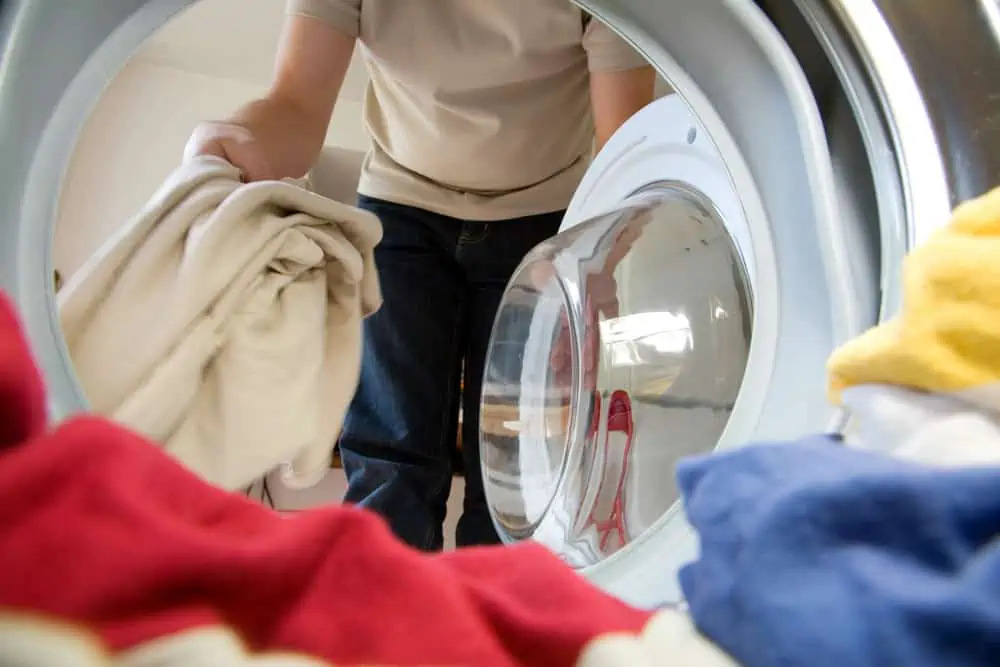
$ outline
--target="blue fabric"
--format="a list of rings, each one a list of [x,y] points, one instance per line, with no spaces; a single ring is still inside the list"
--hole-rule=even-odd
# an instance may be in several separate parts
[[[1000,469],[933,469],[843,447],[830,438],[819,437],[788,444],[763,444],[682,463],[677,472],[688,516],[701,538],[701,557],[681,571],[681,584],[697,627],[745,667],[972,667],[1000,665]]]
[[[384,299],[381,309],[365,321],[360,384],[346,418],[339,446],[348,481],[345,501],[366,507],[385,517],[397,536],[417,549],[436,550],[443,545],[443,522],[452,481],[456,447],[460,381],[463,359],[465,371],[461,468],[465,474],[466,493],[455,541],[460,546],[498,543],[483,491],[478,445],[479,404],[485,360],[491,330],[506,284],[523,257],[536,245],[557,233],[563,212],[497,222],[469,222],[394,203],[361,196],[359,206],[376,214],[383,224],[383,239],[374,252]]]

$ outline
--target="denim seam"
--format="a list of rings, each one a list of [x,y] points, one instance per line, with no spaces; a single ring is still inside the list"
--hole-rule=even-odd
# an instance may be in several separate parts
[[[455,383],[453,374],[449,374],[449,380],[446,386],[444,394],[446,410],[442,415],[439,429],[439,433],[450,433],[450,428],[449,424],[453,419],[451,406],[452,407],[455,391]],[[456,352],[459,331],[461,327],[462,313],[465,304],[461,304],[458,316],[453,324],[451,337],[448,348],[452,351],[449,360],[449,369],[454,369],[459,356]],[[433,494],[434,499],[441,496],[444,491],[449,490],[455,473],[451,468],[451,452],[448,448],[448,442],[440,441],[439,445],[441,454],[448,460],[450,473],[444,482],[444,488],[436,487]],[[424,537],[424,543],[428,550],[435,533],[440,527],[436,525],[428,526],[428,531]]]

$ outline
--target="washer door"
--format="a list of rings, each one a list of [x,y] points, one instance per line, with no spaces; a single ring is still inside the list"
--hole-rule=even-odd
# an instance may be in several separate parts
[[[754,437],[782,437],[836,425],[821,396],[822,361],[832,346],[894,310],[896,268],[908,245],[946,218],[951,204],[986,190],[1000,175],[1000,109],[996,3],[992,0],[942,4],[895,0],[710,0],[576,0],[646,54],[678,95],[651,108],[612,141],[586,177],[566,223],[580,225],[573,242],[563,235],[546,253],[556,271],[546,284],[578,287],[552,302],[567,307],[574,352],[563,450],[576,448],[590,413],[598,414],[599,442],[613,422],[615,447],[620,445],[631,415],[634,449],[645,435],[633,392],[625,402],[613,388],[664,387],[668,362],[680,365],[683,333],[664,334],[666,317],[646,321],[655,335],[635,338],[642,329],[606,324],[603,340],[616,340],[612,359],[627,359],[634,349],[662,356],[627,377],[601,375],[601,412],[585,400],[580,313],[587,303],[586,271],[572,269],[589,249],[607,258],[615,252],[614,239],[644,230],[614,277],[628,283],[633,297],[620,299],[634,314],[700,309],[688,339],[718,330],[719,339],[689,362],[722,374],[709,396],[731,414],[689,423],[686,447],[701,449]],[[49,386],[56,420],[84,408],[59,331],[53,300],[51,246],[58,195],[78,134],[103,89],[140,43],[192,0],[1,0],[0,5],[0,174],[0,286],[17,300]],[[675,570],[696,548],[679,512],[669,508],[669,455],[654,470],[665,495],[640,507],[642,528],[576,562],[599,584],[635,604],[654,605],[676,599]],[[675,280],[685,242],[711,248],[703,267],[714,277],[693,294],[677,290]],[[595,463],[588,479],[578,476],[573,457],[553,454],[550,476],[562,485],[570,471],[580,479],[579,501],[544,488],[539,494],[569,498],[569,507],[586,508],[605,472]],[[497,492],[491,490],[497,521],[510,540],[535,534],[530,527],[512,528]],[[531,398],[507,421],[528,423],[545,415]],[[549,391],[553,382],[516,378],[524,393]],[[654,432],[685,433],[671,418]],[[569,532],[552,547],[569,558]],[[521,374],[546,368],[540,361],[521,368]],[[526,313],[550,312],[529,303]],[[524,511],[523,525],[539,523]]]

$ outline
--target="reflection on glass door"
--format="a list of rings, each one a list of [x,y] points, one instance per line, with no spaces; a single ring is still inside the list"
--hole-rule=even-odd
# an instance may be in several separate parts
[[[482,409],[481,440],[487,495],[502,535],[509,540],[533,539],[547,545],[577,567],[596,563],[634,540],[677,504],[673,470],[679,457],[713,450],[725,427],[742,382],[750,343],[751,295],[745,265],[720,216],[701,194],[681,184],[661,183],[633,196],[618,211],[578,224],[539,246],[527,257],[512,280],[499,313],[488,357]]]

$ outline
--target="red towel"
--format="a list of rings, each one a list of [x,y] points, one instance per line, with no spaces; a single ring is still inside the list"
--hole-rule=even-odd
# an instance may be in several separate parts
[[[639,633],[651,617],[598,591],[543,548],[529,544],[426,555],[398,543],[379,518],[362,510],[334,506],[284,517],[245,498],[208,487],[146,440],[103,419],[76,418],[49,432],[46,427],[44,390],[11,306],[0,293],[0,664],[4,651],[22,650],[19,665],[55,665],[38,656],[89,635],[95,662],[62,662],[60,667],[118,664],[115,657],[162,650],[161,660],[129,664],[232,666],[258,664],[253,656],[276,653],[314,658],[272,657],[266,665],[378,665],[573,666],[593,639],[614,632]]]

